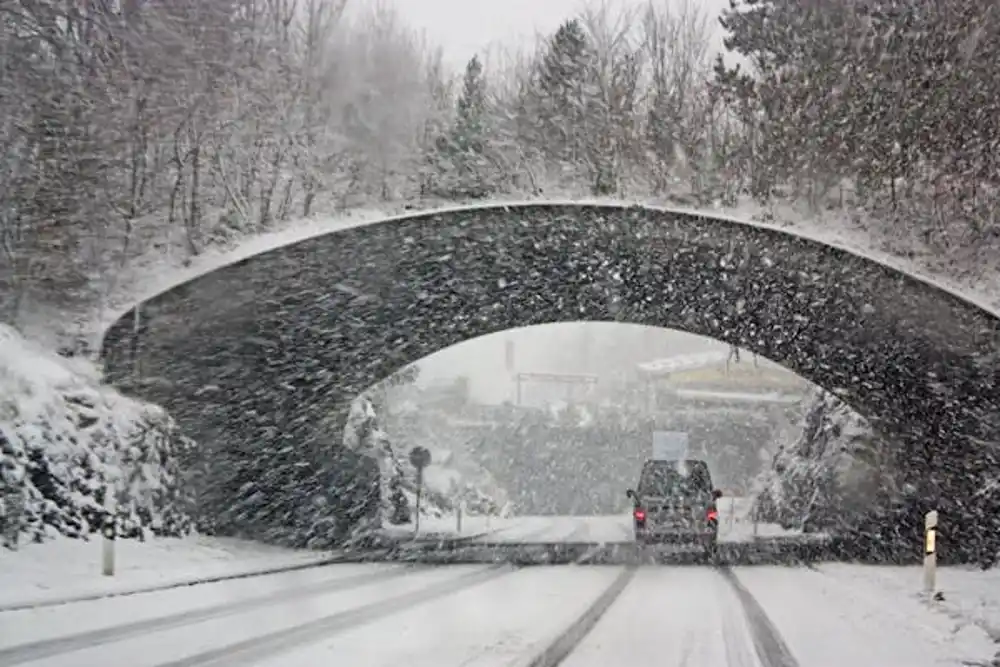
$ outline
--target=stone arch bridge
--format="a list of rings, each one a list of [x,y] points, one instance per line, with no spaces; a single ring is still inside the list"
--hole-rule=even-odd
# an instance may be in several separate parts
[[[1000,437],[1000,395],[997,371],[1000,331],[998,316],[927,282],[852,252],[769,227],[701,215],[636,206],[557,203],[468,207],[419,213],[327,233],[239,261],[175,287],[140,304],[140,327],[130,311],[107,331],[102,350],[109,381],[166,407],[195,439],[218,450],[216,460],[240,465],[215,487],[217,494],[243,494],[243,515],[229,514],[228,521],[287,522],[299,514],[309,488],[332,483],[315,470],[336,467],[327,454],[352,398],[401,367],[454,344],[505,329],[563,321],[616,321],[672,328],[717,339],[759,354],[838,394],[901,447],[902,457],[934,488],[958,491],[989,472]],[[248,496],[269,497],[268,509],[247,510]]]

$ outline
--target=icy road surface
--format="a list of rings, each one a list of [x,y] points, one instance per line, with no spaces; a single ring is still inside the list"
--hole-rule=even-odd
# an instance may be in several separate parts
[[[0,665],[36,667],[199,667],[203,666],[328,667],[333,664],[366,667],[644,667],[934,667],[989,664],[996,647],[983,630],[929,607],[897,586],[874,585],[879,569],[839,565],[834,574],[810,568],[746,567],[732,570],[703,567],[616,567],[560,566],[524,568],[477,566],[424,567],[383,564],[339,564],[293,572],[39,609],[0,613]],[[913,569],[913,589],[919,588],[919,570]]]

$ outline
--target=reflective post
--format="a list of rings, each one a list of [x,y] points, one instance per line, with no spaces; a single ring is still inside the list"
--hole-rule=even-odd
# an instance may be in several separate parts
[[[930,598],[934,595],[936,588],[936,538],[938,523],[938,513],[935,509],[925,515],[924,545],[925,549],[923,574],[924,580],[924,591]]]
[[[102,556],[102,572],[104,576],[114,576],[115,570],[115,551],[116,529],[113,517],[109,517],[106,521],[102,531],[103,535]]]
[[[104,504],[107,512],[102,529],[102,571],[104,576],[113,576],[115,571],[115,543],[117,536],[116,514],[117,510],[113,488],[110,484],[105,486]]]
[[[109,484],[104,487],[104,507],[108,512],[104,518],[104,525],[100,527],[103,538],[101,557],[101,569],[105,577],[113,577],[115,573],[115,540],[118,536],[118,531],[115,520],[115,515],[118,509],[115,505],[115,493],[113,487]]]

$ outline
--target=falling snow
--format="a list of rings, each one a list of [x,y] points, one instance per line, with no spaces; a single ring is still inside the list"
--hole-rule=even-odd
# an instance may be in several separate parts
[[[1000,16],[984,3],[949,0],[916,11],[907,3],[647,2],[482,6],[476,20],[489,27],[546,10],[560,15],[521,53],[485,45],[458,69],[389,2],[370,7],[342,1],[52,3],[11,0],[0,27],[0,416],[0,664],[195,667],[199,665],[452,665],[929,666],[998,664],[1000,523],[1000,274],[997,270]],[[651,489],[645,474],[656,457],[677,465],[684,480]],[[421,0],[421,11],[460,23],[464,6]]]

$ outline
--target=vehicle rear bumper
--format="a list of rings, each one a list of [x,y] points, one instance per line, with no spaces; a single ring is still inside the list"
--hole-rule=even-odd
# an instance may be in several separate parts
[[[654,530],[636,528],[635,533],[636,541],[646,543],[673,544],[711,544],[717,541],[718,529],[707,528],[703,530],[653,529]]]

